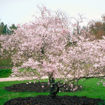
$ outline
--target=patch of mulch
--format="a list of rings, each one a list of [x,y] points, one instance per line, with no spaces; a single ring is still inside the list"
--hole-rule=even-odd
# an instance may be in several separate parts
[[[35,83],[27,83],[15,84],[11,86],[5,87],[6,90],[14,92],[49,92],[50,90],[50,85],[46,82],[37,82]],[[68,92],[80,90],[82,89],[79,87],[78,88],[74,88],[74,90],[72,90],[72,89],[69,85],[65,84],[61,89],[60,87],[60,91],[63,92]],[[60,84],[60,86],[64,84],[60,83],[59,86]]]
[[[38,82],[34,83],[27,83],[15,84],[11,86],[5,87],[6,90],[14,92],[48,92],[49,91],[49,87],[48,83],[44,82]]]
[[[105,105],[105,104],[102,100],[98,99],[87,98],[85,97],[69,96],[56,96],[56,98],[52,98],[49,96],[39,96],[35,97],[31,97],[23,98],[18,98],[12,99],[5,103],[4,105]]]

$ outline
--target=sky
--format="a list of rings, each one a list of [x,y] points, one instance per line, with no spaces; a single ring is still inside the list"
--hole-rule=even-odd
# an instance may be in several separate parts
[[[39,6],[43,5],[47,7],[49,9],[53,11],[60,10],[66,13],[68,16],[73,17],[78,17],[78,14],[80,14],[84,17],[86,17],[86,19],[91,20],[97,20],[101,19],[101,16],[105,14],[105,0],[0,0],[0,22],[3,21],[4,23],[9,25],[14,24],[23,24],[27,22],[31,21],[33,15],[37,15],[38,14],[38,10],[37,6],[39,5]]]

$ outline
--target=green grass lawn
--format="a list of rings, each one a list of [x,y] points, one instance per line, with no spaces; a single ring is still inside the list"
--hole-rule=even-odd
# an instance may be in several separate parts
[[[80,80],[79,83],[80,84],[84,87],[83,88],[81,91],[73,92],[61,92],[57,95],[63,96],[61,95],[77,96],[84,96],[92,98],[99,98],[105,100],[105,88],[102,84],[98,85],[97,84],[98,80],[99,81],[101,80],[97,78],[90,78],[92,79],[88,79],[83,81],[83,79]],[[8,82],[0,82],[0,105],[2,105],[7,101],[13,98],[22,97],[30,97],[40,95],[47,95],[50,93],[46,92],[44,93],[28,92],[10,92],[4,89],[5,86],[9,86],[13,84],[28,82],[29,81],[10,81]],[[42,81],[46,81],[48,80],[44,80]],[[31,81],[33,81],[32,79]]]

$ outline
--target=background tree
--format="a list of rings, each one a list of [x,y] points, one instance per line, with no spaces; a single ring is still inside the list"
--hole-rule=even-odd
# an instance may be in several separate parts
[[[4,24],[2,21],[0,24],[0,35],[9,35],[13,33],[15,29],[16,31],[17,27],[16,28],[15,24],[13,24],[9,27],[8,28],[7,24]]]
[[[12,24],[9,28],[11,31],[12,34],[14,31],[15,30],[18,28],[14,25],[16,24]]]
[[[3,34],[4,27],[4,23],[2,21],[0,24],[0,34]]]
[[[96,21],[90,22],[90,27],[89,25],[90,33],[92,35],[97,39],[101,39],[103,35],[104,37],[105,35],[105,16],[102,16],[102,21]]]

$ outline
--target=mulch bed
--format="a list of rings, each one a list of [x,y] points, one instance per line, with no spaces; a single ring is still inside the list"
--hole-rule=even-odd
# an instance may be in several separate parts
[[[69,96],[57,96],[54,98],[49,97],[51,96],[44,96],[38,95],[40,96],[32,97],[22,98],[18,98],[12,99],[6,102],[4,105],[105,105],[104,101],[103,101],[99,99],[94,99],[85,97]],[[48,83],[44,82],[38,82],[36,83],[31,83],[25,84],[27,83],[16,84],[11,86],[5,87],[6,90],[16,92],[33,92],[31,91],[38,92],[49,92],[49,88],[50,88]],[[71,90],[70,91],[70,86],[66,85],[64,85],[64,87],[59,90],[62,92],[70,92]],[[98,103],[102,102],[101,103],[101,104]]]
[[[49,96],[39,96],[35,97],[31,97],[23,98],[18,98],[10,100],[3,105],[99,105],[99,103],[100,102],[102,101],[99,99],[94,99],[83,97],[69,96],[57,96],[57,97],[53,99]],[[100,104],[100,105],[105,105],[105,104]]]
[[[5,87],[6,90],[14,92],[49,92],[50,91],[49,88],[50,90],[50,85],[46,82],[37,82],[35,83],[27,83],[15,84],[11,86]],[[73,90],[69,87],[71,86],[68,86],[66,83],[61,89],[60,87],[60,91],[63,92],[70,92]],[[60,86],[64,84],[60,83],[59,86],[60,84]],[[81,90],[81,88],[78,88],[78,90]],[[76,90],[75,89],[75,91],[76,91]]]

